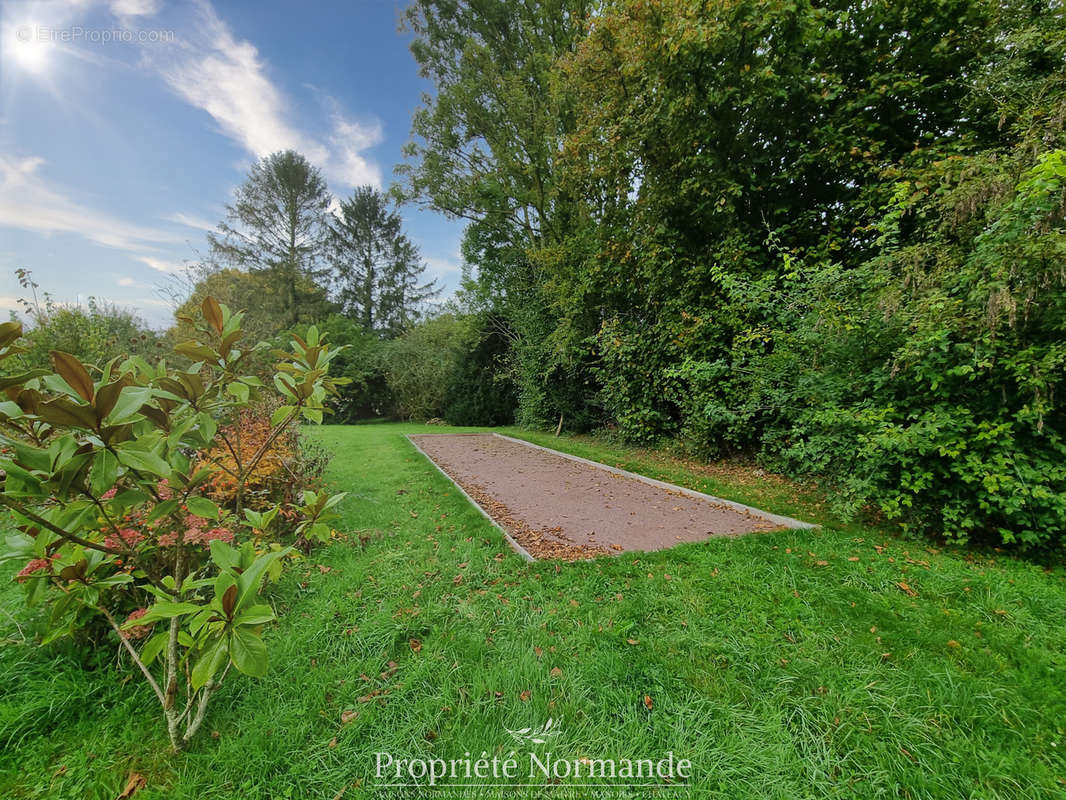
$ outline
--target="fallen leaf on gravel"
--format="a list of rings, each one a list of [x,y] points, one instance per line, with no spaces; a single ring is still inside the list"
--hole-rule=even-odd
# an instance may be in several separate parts
[[[350,710],[348,710],[341,713],[340,719],[342,724],[348,724],[358,717],[358,712]]]
[[[147,782],[142,774],[135,772],[131,772],[129,776],[125,787],[121,793],[117,796],[116,800],[128,800],[133,794],[146,786]]]
[[[413,638],[409,640],[409,644],[412,651],[416,653],[420,652],[422,648],[422,643],[418,638]]]
[[[647,709],[651,710],[654,704],[652,698],[648,695],[644,695],[643,702]]]
[[[553,667],[550,671],[550,676],[555,677],[561,677],[563,673],[559,667]]]

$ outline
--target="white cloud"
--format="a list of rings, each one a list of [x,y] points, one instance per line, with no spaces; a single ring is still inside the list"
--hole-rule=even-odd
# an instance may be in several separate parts
[[[190,104],[205,111],[214,119],[222,133],[258,158],[280,150],[294,149],[322,168],[328,179],[347,185],[381,184],[381,169],[363,153],[383,140],[380,122],[365,124],[346,119],[334,100],[327,98],[331,111],[331,129],[325,141],[304,132],[290,121],[288,111],[292,104],[268,76],[268,66],[253,43],[236,38],[207,0],[199,3],[196,29],[181,37],[169,48],[154,47],[144,53],[147,62],[156,68],[173,91]]]
[[[328,154],[322,146],[309,142],[285,120],[283,96],[270,80],[256,47],[249,42],[235,39],[225,24],[210,5],[204,3],[199,6],[198,30],[189,40],[181,39],[178,47],[169,51],[173,60],[160,65],[162,74],[169,86],[188,103],[204,110],[215,119],[223,133],[234,139],[246,149],[260,157],[281,149],[295,148],[317,162],[324,160]]]
[[[179,272],[183,269],[183,265],[157,258],[152,256],[143,255],[138,257],[138,260],[155,270],[167,274],[174,274]]]
[[[366,125],[346,119],[337,110],[332,116],[333,129],[330,137],[331,153],[323,168],[328,179],[352,186],[369,184],[380,188],[382,184],[381,169],[374,163],[370,161],[361,153],[383,141],[384,137],[382,126],[378,121]]]
[[[150,16],[156,14],[159,10],[161,6],[160,0],[112,0],[110,7],[111,11],[114,15],[123,19],[141,16]]]
[[[130,288],[140,288],[145,289],[152,288],[151,285],[135,279],[127,277],[120,277],[117,281],[118,286]]]
[[[212,231],[216,228],[215,224],[201,217],[181,212],[176,212],[165,217],[168,220],[192,228],[207,231]]]
[[[179,242],[180,238],[169,232],[133,224],[77,203],[46,182],[37,172],[45,161],[35,157],[19,159],[0,153],[0,225],[46,234],[59,233],[74,233],[98,244],[126,251],[139,251],[150,249],[150,243]]]
[[[461,267],[459,263],[446,258],[428,257],[424,256],[423,258],[427,268],[425,273],[429,278],[437,280],[442,280],[448,277],[457,276],[461,275]]]

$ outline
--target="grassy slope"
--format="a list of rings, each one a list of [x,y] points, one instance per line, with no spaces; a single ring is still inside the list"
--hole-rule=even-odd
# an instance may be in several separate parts
[[[501,536],[401,436],[422,426],[325,427],[315,434],[333,447],[332,481],[352,493],[343,506],[348,540],[319,551],[271,591],[283,619],[269,636],[273,668],[265,680],[236,680],[220,694],[209,716],[209,733],[178,759],[168,761],[149,691],[120,686],[129,666],[116,670],[110,653],[97,671],[85,671],[63,647],[41,651],[23,643],[11,613],[28,635],[33,623],[9,587],[0,592],[0,797],[114,798],[131,768],[150,779],[137,798],[319,798],[403,795],[369,791],[375,751],[445,758],[511,749],[504,727],[519,728],[561,718],[563,732],[550,748],[559,756],[636,757],[671,751],[695,762],[694,797],[1055,797],[1066,791],[1066,688],[1057,671],[1066,667],[1066,586],[1063,576],[1014,559],[940,552],[867,528],[831,526],[681,546],[666,552],[569,565],[526,564],[509,551]],[[779,481],[726,470],[696,476],[680,462],[588,441],[520,433],[535,441],[800,517],[821,518],[817,500]],[[390,692],[364,703],[358,699],[381,687]],[[344,710],[360,712],[348,725],[339,722]],[[382,680],[390,659],[397,671]]]

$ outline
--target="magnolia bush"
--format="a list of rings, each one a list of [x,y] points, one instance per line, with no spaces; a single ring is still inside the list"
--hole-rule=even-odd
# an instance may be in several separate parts
[[[331,510],[344,496],[305,490],[295,502],[264,509],[245,508],[242,491],[278,440],[300,421],[321,422],[325,402],[344,381],[328,376],[328,366],[341,348],[330,348],[312,327],[305,338],[292,336],[290,351],[278,351],[272,385],[246,373],[249,361],[267,346],[242,347],[241,315],[207,297],[201,305],[202,319],[186,321],[192,337],[174,348],[194,363],[182,370],[164,361],[152,365],[141,357],[117,357],[96,368],[65,352],[51,352],[53,369],[0,372],[0,470],[0,503],[8,509],[13,530],[0,556],[23,564],[15,579],[24,584],[29,604],[47,606],[45,643],[104,621],[157,697],[173,750],[183,749],[201,727],[210,701],[231,671],[262,677],[269,662],[261,631],[276,615],[259,594],[268,577],[276,578],[291,551],[270,529],[279,513],[296,521],[296,533],[305,540],[329,538]],[[259,431],[254,446],[239,440],[241,412],[268,401],[276,407],[267,430]],[[0,324],[0,365],[19,364],[21,324]],[[220,505],[209,494],[222,479],[233,488],[231,502]]]

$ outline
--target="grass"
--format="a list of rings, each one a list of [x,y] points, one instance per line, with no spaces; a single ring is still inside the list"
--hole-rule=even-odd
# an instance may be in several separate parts
[[[269,590],[282,618],[268,637],[273,666],[265,680],[236,679],[219,694],[202,737],[182,757],[169,758],[151,695],[109,649],[93,664],[66,646],[39,648],[30,643],[35,623],[13,586],[0,591],[0,798],[115,798],[132,769],[149,780],[135,798],[335,798],[435,796],[375,787],[374,753],[445,758],[524,751],[505,731],[560,720],[561,735],[543,747],[561,758],[648,758],[671,752],[694,763],[689,789],[637,789],[633,797],[804,798],[1053,798],[1066,794],[1066,627],[1066,582],[1063,573],[994,553],[940,550],[869,527],[836,525],[685,545],[654,554],[629,554],[577,564],[526,563],[509,550],[501,535],[403,438],[403,433],[442,430],[412,424],[321,428],[313,434],[335,450],[330,481],[350,493],[339,528],[348,538],[314,553]],[[801,518],[825,521],[818,494],[742,468],[702,468],[654,453],[597,442],[508,431],[543,444]],[[597,797],[594,788],[580,794],[534,790],[524,796]],[[467,796],[500,797],[500,791],[470,791]]]

